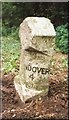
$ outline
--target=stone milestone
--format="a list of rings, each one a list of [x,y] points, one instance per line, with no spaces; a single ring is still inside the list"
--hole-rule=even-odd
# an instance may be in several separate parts
[[[20,26],[19,35],[21,43],[22,49],[21,49],[20,66],[19,75],[15,77],[14,84],[17,91],[22,101],[23,102],[24,102],[28,99],[34,96],[41,95],[43,95],[45,92],[47,95],[49,88],[49,81],[48,81],[50,70],[50,62],[52,59],[53,54],[54,56],[55,38],[56,34],[54,28],[54,27],[50,20],[44,17],[27,17],[21,24]]]

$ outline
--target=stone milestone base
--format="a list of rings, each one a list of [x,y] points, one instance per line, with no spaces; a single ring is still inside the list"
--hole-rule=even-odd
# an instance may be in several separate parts
[[[26,101],[27,100],[35,96],[37,97],[40,96],[44,95],[44,93],[47,94],[48,92],[48,85],[45,91],[42,90],[40,91],[37,90],[32,88],[27,88],[25,84],[21,84],[20,81],[20,76],[19,75],[15,77],[14,81],[14,85],[16,90],[19,95],[22,102],[25,103]]]

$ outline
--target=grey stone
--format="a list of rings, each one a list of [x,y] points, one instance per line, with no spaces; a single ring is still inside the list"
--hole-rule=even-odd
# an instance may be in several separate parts
[[[55,36],[56,34],[53,25],[50,21],[49,19],[42,17],[27,17],[20,26],[19,35],[21,42],[22,47],[21,51],[20,64],[20,68],[19,75],[15,77],[14,84],[17,91],[22,101],[23,102],[24,102],[28,99],[34,96],[41,95],[43,95],[45,92],[47,95],[49,88],[49,81],[48,81],[50,69],[50,62],[54,53],[55,41]]]

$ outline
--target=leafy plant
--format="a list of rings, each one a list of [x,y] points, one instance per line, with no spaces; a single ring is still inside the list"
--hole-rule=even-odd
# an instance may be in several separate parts
[[[2,48],[1,46],[2,50],[2,54],[3,66],[2,66],[4,70],[4,72],[7,72],[12,71],[16,69],[18,65],[17,64],[17,60],[19,60],[20,52],[20,43],[17,36],[16,35],[17,31],[18,33],[18,29],[16,30],[13,29],[11,33],[9,35],[3,36],[2,37]]]
[[[19,32],[19,28],[14,27],[10,28],[5,27],[7,26],[2,26],[2,36],[10,36],[15,38],[15,39],[19,40],[19,35],[18,37],[19,33],[18,35]]]
[[[62,62],[65,69],[66,68],[68,67],[68,59],[66,58],[62,58]]]
[[[68,53],[68,33],[67,24],[59,26],[56,28],[56,35],[57,33],[56,38],[56,45],[58,49],[59,47],[59,50],[63,53]]]

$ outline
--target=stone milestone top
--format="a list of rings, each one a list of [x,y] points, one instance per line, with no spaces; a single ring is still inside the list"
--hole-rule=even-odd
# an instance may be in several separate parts
[[[32,52],[34,48],[35,49],[39,51],[45,51],[50,48],[50,52],[51,50],[52,45],[53,47],[54,39],[56,35],[53,24],[52,24],[48,18],[42,17],[27,17],[27,19],[26,17],[20,25],[19,34],[19,36],[21,41],[21,45],[23,50],[28,50],[29,48],[33,48],[32,50]]]
[[[22,26],[22,24],[24,24],[25,21],[26,23],[30,29],[31,31],[32,36],[55,36],[56,35],[53,24],[51,22],[48,18],[42,17],[27,17],[23,22],[20,26]]]

